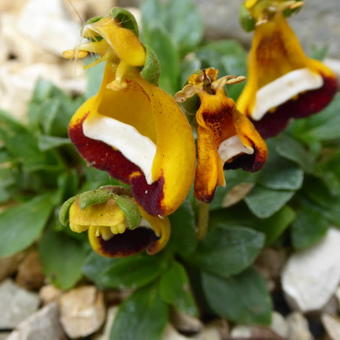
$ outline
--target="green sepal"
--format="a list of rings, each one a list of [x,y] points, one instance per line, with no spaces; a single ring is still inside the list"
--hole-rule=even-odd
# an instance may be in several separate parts
[[[114,7],[111,11],[111,13],[110,13],[114,20],[118,21],[121,27],[123,27],[130,30],[134,32],[137,37],[138,37],[139,33],[138,26],[136,20],[132,14],[127,10],[123,8],[118,7]]]
[[[75,200],[77,197],[78,196],[73,196],[64,202],[59,211],[59,215],[58,215],[60,223],[64,226],[68,226],[69,224],[69,210],[72,204]]]
[[[242,27],[246,32],[250,32],[254,30],[256,25],[256,20],[252,17],[250,13],[244,5],[241,5],[240,10],[240,16],[239,18],[240,24]]]
[[[88,191],[80,194],[79,197],[79,205],[81,209],[85,209],[90,206],[105,203],[111,198],[112,198],[112,194],[106,190],[98,189],[96,190]]]
[[[119,207],[124,213],[125,216],[128,229],[132,230],[136,228],[140,225],[141,220],[141,216],[138,208],[135,202],[134,202],[132,198],[125,196],[113,195],[114,199]]]
[[[158,85],[158,83],[160,75],[160,64],[158,58],[156,54],[149,46],[145,45],[146,52],[146,56],[145,63],[140,73],[143,78],[149,82],[153,84]]]
[[[92,17],[85,22],[85,25],[94,23],[102,19],[104,17],[100,16],[94,16],[96,17]]]
[[[287,17],[292,16],[290,15],[294,14],[300,10],[303,6],[295,9],[287,9],[283,11],[284,16]],[[295,2],[302,2],[305,0],[295,0]]]

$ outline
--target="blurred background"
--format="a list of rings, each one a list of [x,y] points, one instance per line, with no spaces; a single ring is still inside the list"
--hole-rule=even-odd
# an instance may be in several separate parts
[[[138,7],[142,1],[138,0],[8,0],[1,0],[0,5],[0,96],[1,108],[12,113],[16,118],[23,118],[28,100],[31,96],[32,90],[37,79],[42,77],[51,81],[69,93],[76,94],[84,92],[85,86],[84,72],[81,65],[63,60],[60,55],[62,51],[79,43],[79,33],[83,22],[90,17],[107,13],[112,6]],[[340,2],[336,0],[321,1],[317,0],[306,0],[304,11],[290,20],[308,51],[323,48],[328,49],[328,57],[332,59],[326,61],[331,64],[333,69],[340,69],[337,59],[340,59],[340,24],[338,17],[340,10]],[[195,0],[202,15],[205,26],[204,36],[208,39],[234,38],[247,47],[250,42],[252,34],[243,32],[238,22],[238,12],[241,0]],[[137,7],[134,13],[138,13]]]

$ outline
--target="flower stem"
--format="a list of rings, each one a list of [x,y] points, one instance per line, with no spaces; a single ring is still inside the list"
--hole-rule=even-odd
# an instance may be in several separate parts
[[[198,217],[197,234],[197,238],[200,240],[204,239],[208,231],[209,215],[209,204],[201,202],[202,201],[197,200],[198,206]]]

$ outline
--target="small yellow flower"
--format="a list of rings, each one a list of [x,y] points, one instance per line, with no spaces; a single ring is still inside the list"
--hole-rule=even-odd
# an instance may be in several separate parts
[[[71,230],[78,233],[87,231],[90,244],[94,251],[103,256],[110,257],[123,257],[135,254],[144,250],[146,250],[150,255],[159,252],[167,244],[170,234],[170,224],[168,218],[161,218],[152,216],[145,212],[140,206],[139,211],[142,218],[139,226],[133,229],[129,229],[124,212],[117,204],[114,199],[110,199],[104,203],[91,205],[83,209],[80,206],[78,196],[69,208],[69,225]]]
[[[242,93],[237,102],[237,106],[239,110],[249,116],[260,133],[265,138],[274,136],[284,129],[291,118],[302,118],[318,112],[329,104],[337,90],[337,83],[335,74],[323,64],[306,56],[296,36],[288,24],[284,14],[287,9],[291,10],[301,6],[303,2],[283,0],[248,0],[244,3],[251,16],[255,19],[256,23],[252,45],[248,60],[248,81]]]
[[[172,97],[158,87],[141,77],[141,70],[146,61],[146,53],[144,47],[132,30],[123,27],[119,21],[110,17],[105,17],[86,25],[83,34],[89,41],[73,51],[66,51],[65,57],[83,57],[92,52],[100,56],[99,61],[106,61],[104,77],[98,93],[83,104],[74,115],[69,126],[69,136],[82,156],[94,167],[108,172],[111,176],[131,185],[133,195],[140,205],[150,214],[166,216],[176,210],[186,197],[194,178],[195,156],[195,148],[191,128],[187,120]]]
[[[266,145],[249,120],[246,116],[237,110],[233,100],[225,95],[224,88],[224,84],[232,84],[244,80],[244,77],[227,76],[217,79],[218,71],[213,68],[208,68],[189,77],[188,84],[176,95],[177,101],[182,102],[193,95],[198,94],[200,101],[200,105],[196,115],[197,129],[198,137],[197,141],[198,149],[198,161],[195,179],[195,194],[198,199],[204,202],[211,202],[217,185],[224,186],[225,182],[223,169],[229,169],[242,168],[249,171],[255,171],[261,168],[265,161],[267,156],[267,149]]]

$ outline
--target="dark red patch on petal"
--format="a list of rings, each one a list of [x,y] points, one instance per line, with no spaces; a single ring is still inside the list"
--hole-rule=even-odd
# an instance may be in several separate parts
[[[163,215],[164,213],[161,207],[161,201],[163,197],[164,180],[161,178],[150,185],[146,182],[145,177],[140,168],[125,158],[123,154],[119,151],[114,149],[103,142],[91,139],[85,136],[83,132],[82,123],[86,118],[86,114],[83,119],[69,128],[69,136],[83,158],[92,166],[96,168],[107,172],[113,177],[121,181],[132,185],[132,191],[135,198],[148,213],[152,215]],[[132,178],[131,174],[135,174]]]
[[[333,98],[338,88],[338,86],[336,78],[330,77],[323,77],[324,83],[322,87],[318,89],[309,91],[299,95],[299,97],[295,100],[291,100],[281,105],[272,113],[266,113],[260,121],[252,121],[254,125],[263,138],[269,138],[275,136],[285,129],[288,123],[291,118],[303,118],[319,112],[329,104]]]
[[[254,152],[253,154],[246,154],[244,153],[234,157],[230,162],[226,162],[224,165],[224,169],[226,170],[237,169],[241,168],[242,169],[251,172],[255,172],[261,169],[263,166],[266,160],[266,155],[262,152],[256,148],[256,147],[253,142],[253,146]]]
[[[124,257],[132,255],[140,252],[150,247],[154,243],[159,239],[152,230],[147,228],[140,227],[133,230],[127,229],[124,233],[115,235],[110,239],[106,241],[101,238],[102,237],[97,237],[100,244],[101,248],[99,252],[106,256],[111,257]]]
[[[164,212],[161,206],[162,201],[164,196],[164,179],[165,178],[161,177],[155,182],[150,185],[147,183],[144,174],[139,176],[133,176],[130,181],[132,186],[132,190],[133,194],[136,199],[144,208],[149,214],[154,215],[163,215]]]

